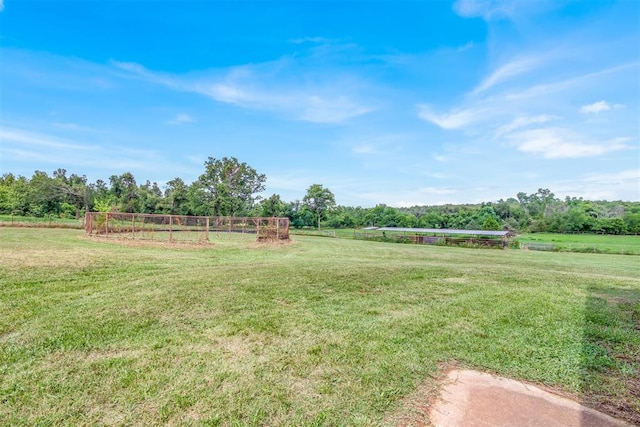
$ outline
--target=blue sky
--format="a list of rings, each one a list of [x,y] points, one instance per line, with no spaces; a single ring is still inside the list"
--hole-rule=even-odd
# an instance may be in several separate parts
[[[461,0],[457,1],[126,1],[0,0],[0,175],[9,172],[29,177],[37,170],[85,174],[92,181],[131,171],[140,185],[148,180],[163,184],[178,176],[191,183],[203,172],[206,158],[234,156],[267,176],[265,196],[277,193],[286,201],[302,200],[309,185],[319,183],[332,190],[339,205],[371,207],[381,203],[397,206],[490,202],[547,187],[560,197],[567,195],[589,199],[640,200],[640,1],[544,1]]]

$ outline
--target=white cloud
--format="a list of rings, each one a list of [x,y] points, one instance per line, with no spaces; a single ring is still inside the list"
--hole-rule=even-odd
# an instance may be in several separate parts
[[[526,89],[516,92],[510,93],[505,95],[505,99],[511,100],[515,100],[531,98],[541,98],[552,94],[582,87],[586,89],[593,87],[593,80],[612,74],[626,71],[631,68],[638,68],[640,62],[632,62],[606,68],[602,70],[578,75],[562,80],[551,83],[544,83],[532,86]]]
[[[438,114],[434,112],[431,106],[425,105],[418,105],[419,111],[419,117],[426,121],[431,122],[444,129],[456,129],[464,127],[477,120],[481,117],[482,111],[473,109],[458,110],[447,114]]]
[[[375,153],[376,149],[374,145],[370,143],[366,143],[357,146],[353,148],[353,152],[357,153],[358,154],[370,154]]]
[[[465,44],[466,45],[461,46],[456,49],[457,52],[462,52],[470,49],[474,47],[474,42],[472,41],[470,41]]]
[[[509,123],[505,125],[500,126],[496,131],[496,137],[498,137],[509,133],[514,130],[528,126],[532,124],[536,124],[543,123],[559,118],[560,117],[549,115],[539,115],[535,116],[522,116],[518,117]]]
[[[338,123],[354,117],[360,116],[373,111],[373,108],[360,104],[346,96],[340,96],[333,98],[323,97],[315,95],[310,97],[302,102],[303,111],[300,117],[304,120],[311,122],[324,123]]]
[[[521,57],[513,60],[500,67],[492,73],[479,85],[472,91],[475,94],[482,92],[494,86],[512,78],[518,75],[526,73],[532,70],[542,62],[542,58],[538,56],[530,56],[528,57]]]
[[[563,2],[559,2],[555,0],[540,0],[530,1],[508,0],[458,0],[453,7],[454,11],[461,16],[470,18],[477,17],[482,17],[485,21],[489,21],[504,18],[518,22],[524,18],[528,18],[539,13],[562,6]]]
[[[616,104],[612,105],[605,101],[601,100],[592,104],[583,105],[580,109],[580,113],[592,113],[596,114],[605,111],[609,111],[609,110],[622,108],[625,106],[621,104]]]
[[[67,140],[50,136],[22,130],[9,128],[0,128],[0,140],[3,144],[8,146],[10,142],[28,146],[34,146],[42,148],[61,149],[67,149],[81,151],[87,149],[87,146],[71,142]]]
[[[0,12],[4,10],[4,0],[0,0]]]
[[[496,17],[509,16],[513,14],[514,8],[514,2],[507,0],[458,0],[453,7],[455,12],[464,17],[482,17],[486,20]]]
[[[456,190],[449,188],[424,187],[424,188],[419,189],[418,191],[423,194],[434,195],[446,195],[455,194]]]
[[[310,43],[328,43],[334,40],[323,37],[301,37],[303,38],[299,38],[293,39],[292,38],[291,43],[297,44]]]
[[[111,145],[106,148],[99,145],[85,144],[52,135],[14,128],[0,128],[0,159],[11,159],[15,161],[35,162],[39,164],[47,164],[57,167],[64,165],[71,167],[81,167],[99,170],[108,169],[110,174],[115,170],[139,169],[144,170],[157,170],[167,166],[161,166],[165,162],[155,151],[135,149]],[[105,159],[110,159],[106,163]]]
[[[618,138],[608,141],[598,143],[590,142],[586,142],[584,137],[566,129],[560,128],[541,128],[512,133],[508,137],[517,146],[518,150],[523,152],[541,156],[548,159],[574,158],[598,156],[609,152],[630,148],[622,142],[628,140]]]
[[[181,113],[171,120],[166,123],[174,125],[179,125],[187,123],[191,123],[195,121],[190,115],[183,113]]]
[[[283,113],[300,120],[318,123],[340,123],[355,117],[374,111],[376,106],[362,100],[363,85],[360,79],[345,75],[318,72],[308,73],[300,72],[292,62],[285,58],[281,60],[254,65],[237,67],[217,72],[205,77],[181,76],[171,76],[153,72],[138,64],[111,61],[115,66],[149,82],[160,84],[175,90],[196,93],[209,97],[219,102],[228,103],[244,108]]]
[[[63,123],[55,122],[57,123],[52,123],[53,126],[60,129],[70,130],[77,131],[89,131],[93,129],[79,125],[75,123]]]
[[[626,200],[635,201],[640,199],[640,169],[630,169],[617,172],[608,173],[599,172],[586,174],[574,180],[557,182],[552,185],[555,193],[561,197],[568,195],[572,197],[582,197],[587,200]]]

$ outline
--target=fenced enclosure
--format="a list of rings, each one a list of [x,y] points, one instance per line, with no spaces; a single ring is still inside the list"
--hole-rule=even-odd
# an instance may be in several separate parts
[[[216,217],[173,215],[108,212],[88,212],[85,217],[85,234],[91,236],[137,240],[152,240],[172,242],[180,242],[203,243],[209,242],[212,236],[220,236],[220,233],[232,233],[255,234],[258,241],[289,240],[289,219],[276,217]]]

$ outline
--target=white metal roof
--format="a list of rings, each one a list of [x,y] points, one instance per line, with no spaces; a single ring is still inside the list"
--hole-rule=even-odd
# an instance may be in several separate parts
[[[423,233],[446,234],[477,235],[496,236],[505,236],[509,234],[509,231],[481,230],[471,230],[449,229],[414,228],[388,227],[377,228],[378,231],[387,231],[404,232]]]

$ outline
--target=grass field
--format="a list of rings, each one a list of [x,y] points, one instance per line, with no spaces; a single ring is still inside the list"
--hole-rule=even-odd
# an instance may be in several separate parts
[[[550,245],[549,250],[578,252],[593,253],[605,253],[635,255],[640,255],[640,236],[628,235],[607,235],[585,234],[566,234],[544,233],[531,233],[518,236],[518,241],[523,244],[544,245]]]
[[[395,425],[402,417],[424,422],[419,409],[436,390],[439,368],[454,364],[539,383],[614,415],[640,424],[640,266],[638,258],[612,255],[510,250],[481,250],[294,236],[294,243],[261,245],[253,241],[256,236],[236,235],[213,240],[212,245],[197,247],[136,243],[129,244],[85,238],[79,230],[0,228],[0,425],[274,425],[291,426],[344,425],[354,426]]]
[[[60,218],[52,216],[48,217],[31,217],[7,215],[0,214],[0,226],[12,226],[17,227],[21,226],[26,227],[40,227],[63,228],[76,228],[81,229],[84,227],[83,218],[79,219],[69,218]]]

